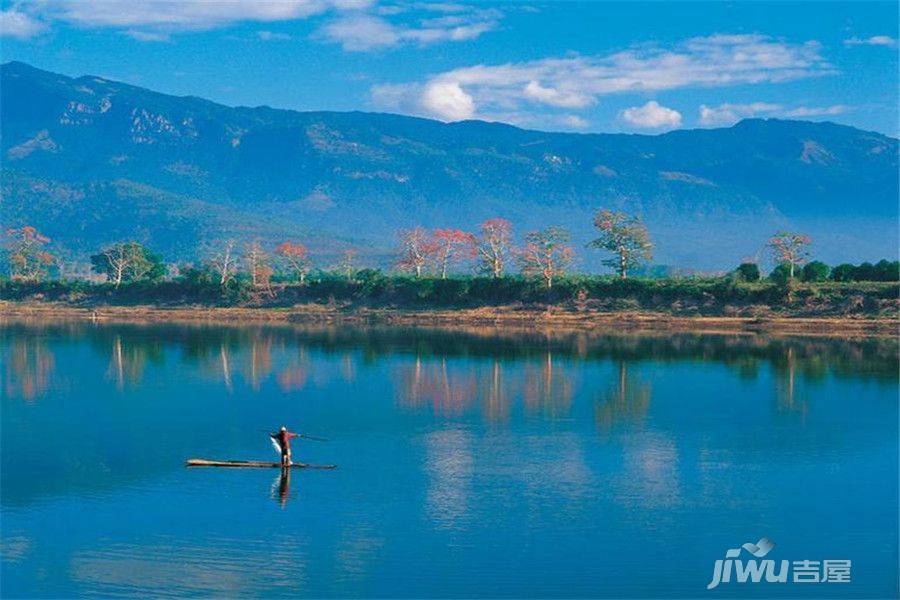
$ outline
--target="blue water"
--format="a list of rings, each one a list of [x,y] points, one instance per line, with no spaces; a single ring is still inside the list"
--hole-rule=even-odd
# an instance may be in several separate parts
[[[2,597],[144,596],[611,597],[897,597],[898,591],[898,354],[896,341],[694,335],[591,335],[478,331],[379,330],[8,322],[0,325],[2,423],[2,588]],[[765,535],[777,545],[767,558],[795,560],[851,559],[851,583],[728,583],[707,591],[715,559]],[[276,459],[265,432],[282,425],[331,440],[296,443],[295,460],[339,464],[337,471],[296,470],[287,482],[274,470],[186,469],[186,458]]]

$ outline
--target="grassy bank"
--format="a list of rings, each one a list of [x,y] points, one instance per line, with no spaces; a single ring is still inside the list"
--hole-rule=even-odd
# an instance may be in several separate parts
[[[0,283],[0,299],[9,302],[47,302],[74,307],[89,308],[120,306],[251,308],[282,309],[302,305],[313,311],[317,306],[333,311],[450,311],[501,308],[509,313],[554,310],[564,313],[652,313],[677,317],[802,318],[895,318],[898,313],[900,286],[897,282],[834,282],[777,284],[767,281],[748,283],[726,278],[619,279],[607,277],[571,277],[560,280],[549,290],[536,280],[520,277],[489,278],[463,277],[445,279],[386,276],[376,272],[360,274],[354,281],[337,277],[313,279],[303,284],[275,284],[266,288],[254,288],[244,281],[232,281],[225,287],[207,281],[183,279],[125,284],[121,286],[75,281],[22,282],[7,281]]]

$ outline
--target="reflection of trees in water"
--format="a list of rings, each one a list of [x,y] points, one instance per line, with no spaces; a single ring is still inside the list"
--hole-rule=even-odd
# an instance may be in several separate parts
[[[41,337],[14,337],[7,344],[3,344],[4,350],[0,356],[5,365],[4,374],[4,388],[6,395],[12,397],[20,397],[26,400],[32,400],[48,389],[55,364],[55,356]]]
[[[781,360],[774,362],[773,367],[776,389],[776,403],[778,412],[799,413],[804,419],[809,409],[808,398],[806,394],[797,395],[797,379],[798,369],[801,369],[803,381],[818,382],[824,379],[827,374],[827,367],[821,363],[813,361],[804,363],[798,367],[798,361],[792,348],[787,348]]]
[[[306,385],[310,370],[310,363],[306,347],[302,346],[290,353],[287,364],[279,367],[276,377],[279,386],[282,391],[297,391],[303,389]]]
[[[349,352],[345,352],[341,359],[341,372],[343,380],[348,383],[352,383],[356,377],[356,364],[353,355]]]
[[[147,343],[142,343],[137,339],[118,334],[112,337],[109,348],[110,358],[106,376],[114,381],[118,390],[123,390],[126,384],[135,385],[142,381],[146,365],[148,361],[158,364],[163,361],[164,352],[162,342],[157,340]]]
[[[250,356],[245,375],[245,379],[249,380],[252,388],[255,392],[259,390],[261,380],[265,379],[270,375],[272,368],[271,347],[272,349],[272,336],[268,335],[262,335],[257,331],[250,342]]]
[[[563,365],[557,365],[552,352],[547,350],[537,364],[530,362],[526,364],[524,375],[524,390],[523,395],[526,408],[530,413],[540,413],[553,416],[565,414],[571,406],[573,391],[572,375],[571,370]]]
[[[648,382],[637,381],[637,376],[630,372],[627,361],[619,361],[617,366],[616,377],[610,388],[599,396],[595,409],[595,421],[600,430],[607,432],[615,425],[619,423],[626,423],[634,425],[641,425],[647,415],[651,401],[652,387]]]
[[[509,383],[505,381],[502,362],[495,358],[492,362],[489,372],[486,376],[479,377],[478,382],[479,396],[482,401],[482,407],[485,418],[490,422],[505,421],[509,416],[511,391],[508,389]]]
[[[398,370],[399,377],[398,400],[401,405],[418,408],[429,404],[435,414],[451,415],[460,414],[472,404],[476,396],[476,380],[471,368],[462,373],[454,372],[448,369],[447,359],[427,360],[417,357],[410,363],[401,365]]]
[[[815,382],[832,377],[872,380],[895,386],[898,379],[898,345],[890,338],[845,339],[806,337],[768,337],[760,335],[717,335],[677,333],[598,334],[591,332],[518,331],[487,328],[448,329],[370,328],[335,326],[163,324],[92,324],[88,322],[7,322],[0,331],[0,340],[9,359],[5,361],[5,390],[25,396],[39,394],[54,367],[53,355],[37,340],[53,336],[63,343],[85,340],[109,359],[108,374],[118,387],[141,380],[148,361],[161,361],[165,354],[199,366],[200,372],[223,383],[230,390],[241,377],[257,390],[272,375],[283,390],[299,390],[312,378],[333,376],[330,369],[314,368],[308,356],[313,350],[335,366],[339,377],[351,383],[356,376],[355,356],[372,363],[385,358],[400,358],[403,385],[410,393],[410,404],[427,403],[451,414],[479,402],[489,419],[505,419],[514,398],[524,398],[527,409],[552,414],[568,411],[572,398],[572,377],[581,371],[571,363],[626,362],[630,369],[644,361],[723,363],[743,378],[756,378],[763,367],[768,366],[782,384],[785,406],[791,406],[795,381]]]

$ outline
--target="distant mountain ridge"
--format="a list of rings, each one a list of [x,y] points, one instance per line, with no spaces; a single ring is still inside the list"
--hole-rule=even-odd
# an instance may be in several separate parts
[[[759,252],[768,236],[782,228],[798,229],[814,236],[816,255],[828,261],[869,260],[897,254],[898,142],[893,138],[832,123],[748,119],[726,129],[681,130],[659,135],[549,133],[478,121],[451,123],[380,113],[300,112],[267,108],[228,107],[195,97],[175,97],[92,76],[69,78],[16,62],[0,66],[0,158],[2,162],[2,223],[9,227],[29,223],[46,232],[72,256],[82,257],[104,243],[131,237],[147,243],[172,260],[194,258],[206,244],[225,237],[306,240],[313,250],[327,255],[352,244],[380,255],[390,251],[395,229],[417,225],[475,229],[479,221],[499,215],[513,221],[518,233],[555,223],[572,229],[577,247],[592,238],[591,213],[600,206],[637,212],[645,218],[657,247],[655,262],[690,268],[724,268]],[[586,267],[595,267],[601,255],[581,248]]]

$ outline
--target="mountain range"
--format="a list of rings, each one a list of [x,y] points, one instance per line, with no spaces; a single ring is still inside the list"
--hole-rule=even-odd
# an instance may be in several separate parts
[[[785,229],[812,235],[814,256],[830,263],[897,256],[898,139],[828,122],[749,119],[722,129],[680,130],[658,135],[552,133],[481,121],[443,122],[400,115],[357,112],[302,112],[261,107],[228,107],[195,97],[176,97],[94,76],[71,78],[13,61],[0,66],[0,209],[4,228],[32,224],[53,239],[56,248],[70,260],[83,260],[103,244],[128,238],[144,242],[170,260],[193,260],[225,238],[302,241],[322,258],[353,246],[374,263],[387,264],[397,229],[415,226],[476,229],[479,222],[495,216],[511,220],[518,235],[551,224],[570,229],[584,269],[595,269],[603,255],[583,247],[593,236],[591,217],[596,208],[605,207],[641,214],[656,246],[654,262],[690,269],[724,269],[748,258],[762,258],[768,236]]]

